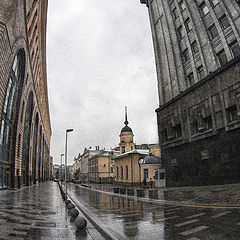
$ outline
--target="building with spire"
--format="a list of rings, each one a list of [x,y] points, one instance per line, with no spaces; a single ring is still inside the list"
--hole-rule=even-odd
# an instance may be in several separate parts
[[[128,125],[129,123],[127,119],[127,107],[125,107],[125,123],[124,121],[125,126],[121,130],[119,147],[120,145],[120,154],[114,158],[114,179],[115,183],[119,183],[129,185],[138,185],[143,183],[143,179],[147,179],[145,180],[148,181],[155,176],[157,170],[157,174],[160,172],[159,169],[162,168],[162,163],[160,157],[160,149],[158,145],[154,144],[149,144],[135,145],[133,141],[134,135],[132,129]],[[149,157],[148,161],[146,161],[145,157]]]
[[[156,111],[157,115],[159,140],[167,176],[167,186],[202,185],[239,182],[240,178],[240,149],[239,145],[240,133],[240,7],[239,0],[162,0],[139,0],[148,7],[150,22],[152,33],[156,64],[159,98],[159,107]]]
[[[127,119],[127,108],[125,105],[125,123],[124,121],[125,126],[121,129],[120,136],[120,144],[119,142],[120,149],[120,153],[123,153],[128,152],[134,150],[134,146],[135,146],[133,141],[133,137],[134,137],[132,129],[128,126],[129,123]]]

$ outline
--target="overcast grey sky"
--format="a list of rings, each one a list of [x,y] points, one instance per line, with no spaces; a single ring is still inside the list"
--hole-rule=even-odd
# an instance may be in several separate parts
[[[73,128],[75,132],[69,133],[69,150],[68,159],[69,163],[73,163],[73,158],[83,151],[84,147],[97,146],[109,148],[118,146],[120,129],[124,126],[124,105],[128,106],[128,120],[135,136],[134,140],[136,144],[158,142],[157,131],[157,124],[155,110],[158,106],[157,85],[154,55],[148,14],[146,6],[140,4],[140,0],[49,0],[48,5],[47,50],[48,89],[52,129],[51,152],[55,163],[60,163],[60,153],[64,153],[65,133],[66,128]]]

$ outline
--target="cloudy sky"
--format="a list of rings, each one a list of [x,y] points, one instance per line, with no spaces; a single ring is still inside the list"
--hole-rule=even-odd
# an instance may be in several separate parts
[[[48,13],[47,40],[48,83],[49,99],[52,129],[51,152],[55,163],[60,163],[60,154],[64,153],[65,133],[66,128],[73,128],[75,132],[69,133],[69,142],[68,157],[69,163],[73,163],[74,157],[83,152],[84,148],[99,146],[107,148],[116,147],[119,143],[119,134],[124,122],[124,106],[128,106],[128,115],[129,125],[133,130],[135,136],[134,140],[136,144],[147,143],[158,143],[157,127],[155,110],[158,106],[157,83],[154,56],[148,14],[146,6],[140,4],[140,0],[56,0],[48,0]]]

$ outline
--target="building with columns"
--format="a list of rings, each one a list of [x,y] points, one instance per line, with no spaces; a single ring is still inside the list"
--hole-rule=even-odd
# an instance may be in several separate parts
[[[202,185],[240,182],[240,148],[238,143],[240,138],[240,17],[240,5],[239,0],[146,0],[139,0],[148,7],[149,16],[155,54],[159,97],[159,108],[155,110],[157,114],[159,139],[167,177],[166,181],[168,186]]]
[[[28,185],[48,179],[51,166],[49,153],[50,149],[51,126],[49,112],[47,84],[46,63],[46,40],[47,0],[8,0],[0,2],[0,46],[1,50],[0,59],[0,143],[0,188],[14,188]]]

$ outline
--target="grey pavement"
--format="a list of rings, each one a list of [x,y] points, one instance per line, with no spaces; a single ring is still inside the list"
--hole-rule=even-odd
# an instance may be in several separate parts
[[[69,221],[70,218],[66,209],[64,201],[62,199],[57,182],[44,182],[39,184],[28,187],[24,187],[18,190],[10,190],[0,191],[0,239],[10,240],[13,239],[30,239],[51,240],[75,239],[90,240],[94,239],[99,240],[103,239],[99,232],[95,229],[89,221],[86,230],[78,231],[74,224]]]
[[[95,187],[92,184],[91,188],[84,187],[78,184],[69,184],[68,192],[71,197],[80,202],[84,207],[88,209],[89,213],[96,218],[118,239],[149,239],[153,240],[157,239],[172,240],[203,240],[207,239],[226,240],[231,240],[240,239],[240,207],[219,206],[200,204],[187,205],[180,201],[176,201],[172,202],[163,200],[150,200],[147,198],[140,198],[117,194],[108,191],[99,185]]]

